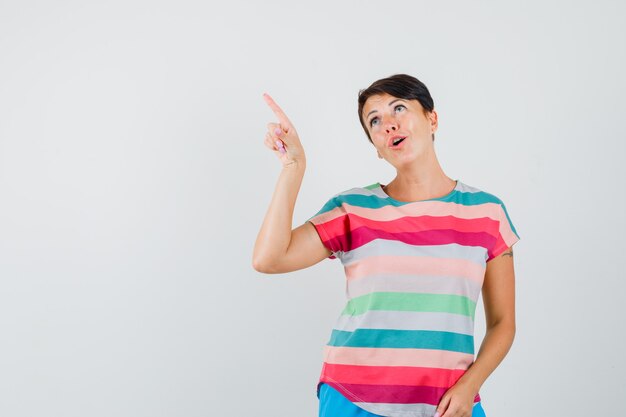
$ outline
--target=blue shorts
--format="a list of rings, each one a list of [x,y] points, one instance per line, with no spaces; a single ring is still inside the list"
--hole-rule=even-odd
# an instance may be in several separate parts
[[[319,398],[319,417],[384,417],[367,411],[356,406],[340,393],[328,384],[324,383],[320,385]],[[480,402],[478,402],[473,405],[472,417],[486,417],[485,413]]]

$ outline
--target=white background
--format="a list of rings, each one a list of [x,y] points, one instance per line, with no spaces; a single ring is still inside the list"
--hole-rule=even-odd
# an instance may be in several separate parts
[[[317,416],[316,382],[321,369],[322,349],[344,302],[344,275],[339,260],[326,260],[306,270],[283,275],[261,275],[251,267],[252,249],[281,168],[278,159],[262,144],[267,122],[276,121],[261,93],[271,93],[296,126],[307,154],[307,170],[295,209],[294,226],[301,224],[338,191],[393,179],[393,167],[377,157],[357,122],[357,92],[377,79],[399,72],[414,75],[428,86],[440,118],[434,146],[446,175],[501,197],[522,240],[515,246],[517,333],[512,350],[480,390],[487,417],[626,415],[624,293],[626,289],[621,240],[624,234],[626,25],[623,1],[449,2],[395,1],[237,2],[175,1],[40,2],[4,0],[0,4],[0,416],[220,416]],[[476,350],[485,334],[482,298],[477,309]]]

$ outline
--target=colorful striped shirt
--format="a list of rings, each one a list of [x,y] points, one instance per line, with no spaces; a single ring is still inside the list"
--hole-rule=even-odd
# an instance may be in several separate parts
[[[331,251],[330,259],[340,258],[345,270],[347,303],[334,324],[329,340],[323,350],[323,365],[317,387],[326,382],[360,408],[372,413],[393,417],[432,417],[443,395],[464,373],[474,361],[474,316],[486,269],[486,263],[499,255],[520,239],[501,200],[496,196],[467,185],[457,180],[455,188],[443,197],[411,202],[397,201],[386,194],[380,183],[350,189],[335,195],[310,219],[325,246]],[[482,400],[477,392],[474,403]]]

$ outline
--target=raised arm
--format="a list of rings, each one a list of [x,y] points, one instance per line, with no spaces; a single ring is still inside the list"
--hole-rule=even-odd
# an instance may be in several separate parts
[[[282,164],[282,170],[278,179],[271,201],[255,243],[252,261],[252,265],[255,270],[265,273],[283,273],[305,268],[319,262],[329,256],[331,252],[323,244],[313,225],[308,222],[292,230],[293,212],[306,167],[306,160],[304,151],[295,128],[282,110],[269,95],[265,94],[264,99],[278,118],[279,123],[269,123],[264,145],[273,150]]]

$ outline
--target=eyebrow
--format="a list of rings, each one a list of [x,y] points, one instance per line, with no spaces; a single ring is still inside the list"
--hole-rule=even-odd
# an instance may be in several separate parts
[[[366,119],[368,119],[371,114],[377,112],[377,110],[372,110],[367,114]],[[387,105],[390,106],[394,103],[398,101],[402,100],[404,99],[397,99],[393,100]]]

